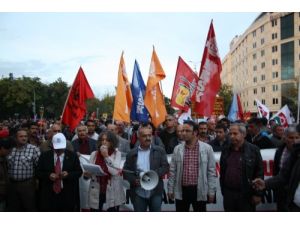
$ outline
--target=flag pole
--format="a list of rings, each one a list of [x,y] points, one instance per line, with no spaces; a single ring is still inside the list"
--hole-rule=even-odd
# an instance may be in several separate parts
[[[60,120],[62,123],[62,118],[64,114],[65,109],[70,95],[71,93],[71,91],[73,87],[75,81],[77,77],[77,75],[76,75],[74,80],[69,90],[68,95],[65,102],[61,116]],[[80,66],[79,71],[81,67],[82,66]]]

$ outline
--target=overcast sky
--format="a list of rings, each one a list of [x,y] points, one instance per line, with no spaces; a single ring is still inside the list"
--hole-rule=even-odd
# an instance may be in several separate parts
[[[24,75],[40,77],[43,82],[52,82],[60,77],[71,85],[80,65],[81,65],[95,94],[99,97],[108,92],[113,93],[117,82],[117,75],[120,56],[124,50],[124,58],[129,79],[131,82],[134,62],[135,58],[139,63],[144,80],[147,84],[148,74],[153,44],[166,74],[166,79],[162,81],[163,90],[167,98],[171,96],[178,56],[182,57],[192,68],[196,67],[198,71],[210,22],[213,19],[220,54],[222,59],[229,50],[229,43],[235,35],[243,33],[259,13],[149,13],[36,13],[13,13],[1,12],[0,17],[0,75],[7,75],[11,72],[17,77]]]

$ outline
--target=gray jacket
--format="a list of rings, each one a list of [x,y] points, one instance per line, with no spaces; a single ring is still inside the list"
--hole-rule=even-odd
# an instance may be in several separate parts
[[[198,141],[199,147],[199,172],[197,190],[197,201],[207,201],[207,195],[215,195],[217,187],[216,186],[217,179],[216,172],[216,163],[213,150],[211,146],[203,142]],[[184,142],[176,146],[174,150],[171,161],[170,166],[168,185],[168,193],[174,193],[175,199],[182,200],[182,185],[183,165],[183,161],[185,146]]]

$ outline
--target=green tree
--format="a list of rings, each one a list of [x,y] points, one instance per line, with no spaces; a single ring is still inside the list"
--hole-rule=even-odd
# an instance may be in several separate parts
[[[35,77],[33,78],[24,76],[15,79],[11,73],[9,78],[4,78],[0,79],[0,105],[1,103],[0,118],[2,119],[12,117],[17,113],[22,117],[29,117],[33,118],[33,112],[34,94],[35,96],[35,100],[36,112],[39,116],[39,109],[42,105],[44,108],[44,117],[57,117],[61,115],[63,108],[65,102],[67,97],[68,91],[68,84],[60,79],[48,85],[41,82],[39,77]]]
[[[4,78],[0,80],[0,87],[1,93],[0,91],[1,99],[0,103],[1,105],[1,110],[0,117],[3,118],[12,117],[16,112],[24,117],[33,117],[33,109],[34,91],[44,93],[46,86],[41,83],[40,79],[36,77],[32,78],[23,76],[22,78],[13,79],[13,76],[10,76],[10,78]],[[42,100],[42,96],[36,96],[36,102]]]
[[[115,95],[113,95],[108,93],[103,96],[104,97],[100,100],[99,109],[99,115],[100,117],[103,113],[107,113],[108,115],[108,117],[112,117],[114,108]]]
[[[62,81],[62,80],[63,79],[59,78],[57,80],[47,86],[47,97],[43,99],[44,103],[43,101],[42,103],[45,109],[45,116],[51,118],[58,118],[62,113],[67,97],[68,96],[69,88],[66,82]]]
[[[227,84],[222,84],[219,92],[218,95],[224,99],[224,111],[225,115],[229,115],[228,114],[232,100],[233,94],[232,90],[232,86]]]
[[[285,83],[287,84],[282,84],[281,88],[282,96],[282,103],[281,107],[285,106],[283,105],[288,105],[289,108],[292,113],[293,117],[295,118],[297,117],[297,113],[298,101],[297,103],[298,95],[298,87],[293,83]]]
[[[92,99],[88,99],[86,102],[87,108],[87,112],[88,114],[93,112],[97,112],[97,108],[98,108],[100,113],[101,102],[98,98],[94,98]],[[102,114],[99,114],[99,118],[101,115]]]

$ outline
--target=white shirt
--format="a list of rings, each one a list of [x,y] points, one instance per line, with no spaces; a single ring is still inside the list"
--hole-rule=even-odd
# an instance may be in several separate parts
[[[293,200],[295,204],[299,207],[300,207],[300,181],[299,183],[294,196],[294,200]]]
[[[139,169],[139,172],[146,172],[150,170],[150,153],[151,145],[148,149],[144,150],[143,148],[142,150],[140,146],[138,148],[137,168],[138,171]],[[150,196],[151,192],[142,188],[143,187],[137,187],[136,190],[136,194],[141,197],[144,198],[150,198]]]
[[[139,147],[138,150],[137,167],[137,169],[142,171],[145,172],[149,171],[150,169],[150,147],[146,150],[140,148],[142,147]]]

